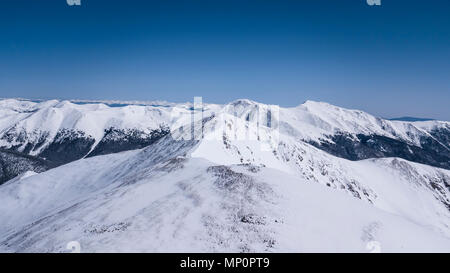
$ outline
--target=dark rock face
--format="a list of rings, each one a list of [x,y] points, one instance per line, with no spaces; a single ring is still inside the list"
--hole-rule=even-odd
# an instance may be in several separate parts
[[[80,159],[86,155],[90,150],[95,141],[91,136],[86,136],[83,132],[72,130],[68,130],[64,129],[59,131],[56,136],[53,142],[42,151],[39,155],[39,157],[44,158],[53,162],[59,165],[65,164],[76,160]]]
[[[162,126],[159,129],[153,130],[148,133],[140,130],[134,129],[129,129],[127,130],[112,128],[105,130],[105,134],[103,138],[91,153],[89,153],[88,157],[113,153],[143,148],[152,144],[170,132],[169,128]]]
[[[81,131],[64,129],[59,131],[52,142],[46,147],[36,156],[30,156],[29,153],[36,150],[44,145],[48,137],[48,133],[42,131],[36,142],[27,142],[27,135],[22,132],[12,132],[5,137],[20,143],[27,143],[25,147],[19,150],[20,145],[14,146],[7,149],[0,149],[0,184],[1,184],[27,171],[42,172],[47,170],[85,157],[89,157],[143,148],[150,145],[164,136],[169,134],[170,130],[166,127],[161,126],[160,128],[147,132],[136,129],[131,129],[125,130],[113,128],[106,130],[103,138],[92,151],[95,139]]]
[[[24,154],[28,154],[33,151],[37,150],[44,145],[46,140],[49,136],[49,133],[44,131],[34,131],[30,134],[26,132],[23,128],[19,129],[15,126],[11,128],[5,133],[4,133],[1,139],[6,141],[10,143],[18,143],[7,150],[16,151],[24,144],[27,143],[23,149],[20,152]],[[29,139],[36,139],[33,141],[29,141]]]
[[[392,157],[397,157],[412,161],[446,169],[450,169],[450,153],[449,144],[450,132],[445,131],[434,133],[439,137],[422,136],[420,139],[421,147],[399,140],[379,135],[363,135],[361,134],[354,136],[347,134],[338,134],[330,137],[333,142],[326,141],[319,142],[310,142],[314,146],[336,156],[352,160],[358,160],[371,158]]]
[[[440,143],[450,149],[450,128],[446,127],[448,128],[441,128],[435,129],[430,132],[431,136]]]
[[[45,171],[56,166],[56,165],[51,162],[35,157],[21,154],[13,151],[9,151],[0,149],[0,185],[9,180],[24,172],[28,171],[41,172]]]

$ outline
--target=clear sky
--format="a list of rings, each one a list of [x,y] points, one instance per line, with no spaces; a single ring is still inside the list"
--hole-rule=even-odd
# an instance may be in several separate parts
[[[68,6],[65,0],[2,0],[0,4],[0,97],[83,99],[163,100],[178,102],[191,101],[194,96],[202,96],[206,102],[224,103],[240,98],[247,98],[266,103],[295,106],[308,99],[328,102],[340,106],[361,109],[382,117],[414,116],[450,120],[450,0],[381,0],[382,6],[368,6],[365,0],[311,0],[307,1],[259,0],[250,1],[242,0],[163,0],[159,1],[103,0],[81,0],[81,6]]]

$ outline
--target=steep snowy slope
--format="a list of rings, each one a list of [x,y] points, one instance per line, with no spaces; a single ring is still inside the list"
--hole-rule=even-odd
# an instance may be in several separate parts
[[[55,100],[38,102],[10,99],[0,100],[0,147],[24,156],[31,155],[58,165],[64,164],[85,157],[118,152],[146,147],[170,132],[170,126],[189,123],[192,117],[197,120],[202,115],[192,115],[192,104],[124,105],[97,103],[75,103]],[[207,113],[218,106],[208,105],[202,110]],[[0,182],[12,177],[0,177]],[[24,168],[22,172],[33,170],[30,168]]]
[[[84,159],[38,174],[0,185],[0,199],[4,205],[0,207],[0,251],[49,252],[63,252],[68,242],[75,240],[80,242],[82,250],[90,252],[129,251],[234,251],[245,252],[262,251],[277,252],[284,251],[367,252],[370,246],[377,243],[384,252],[450,251],[449,171],[393,158],[350,161],[330,155],[304,142],[266,126],[253,127],[247,120],[224,113],[206,119],[195,125],[193,134],[204,138],[190,140],[191,128],[186,126],[172,132],[144,149]]]

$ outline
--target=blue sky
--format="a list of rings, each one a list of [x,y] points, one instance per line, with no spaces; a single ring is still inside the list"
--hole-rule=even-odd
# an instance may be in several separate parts
[[[224,103],[240,98],[247,98],[266,103],[295,106],[308,99],[322,101],[346,107],[361,109],[382,117],[413,116],[450,120],[450,1],[382,0],[382,6],[368,6],[364,0],[327,0],[293,1],[271,0],[238,1],[204,0],[119,1],[81,0],[81,6],[68,6],[65,0],[5,0],[0,4],[0,97],[146,100],[191,101],[194,96],[201,96],[208,102]]]

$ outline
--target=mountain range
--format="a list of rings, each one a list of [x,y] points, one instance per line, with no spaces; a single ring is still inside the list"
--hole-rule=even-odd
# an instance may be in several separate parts
[[[383,252],[450,252],[450,122],[433,120],[421,121],[403,121],[382,119],[361,111],[346,109],[322,102],[307,101],[296,107],[284,108],[243,99],[224,104],[192,103],[79,101],[0,99],[0,223],[0,252],[65,252],[68,242],[77,241],[85,252],[336,252],[369,252],[374,245]]]

